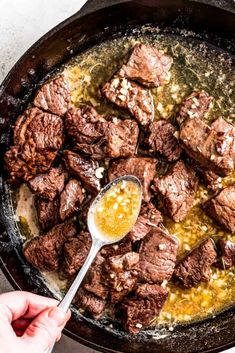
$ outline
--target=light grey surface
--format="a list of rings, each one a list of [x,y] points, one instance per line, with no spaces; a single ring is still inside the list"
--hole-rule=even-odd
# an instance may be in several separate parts
[[[85,0],[0,0],[0,83],[12,66],[29,47],[46,32],[58,23],[75,13],[85,2]],[[68,338],[63,335],[61,341],[55,345],[54,353],[98,353],[81,345]],[[0,293],[14,290],[5,278],[0,270]],[[225,352],[235,353],[235,347]]]

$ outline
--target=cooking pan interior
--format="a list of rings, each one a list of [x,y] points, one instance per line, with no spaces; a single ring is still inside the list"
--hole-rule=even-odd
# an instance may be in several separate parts
[[[46,286],[39,272],[28,265],[22,255],[22,240],[19,235],[20,230],[15,220],[11,196],[11,189],[5,181],[3,166],[3,154],[11,144],[11,126],[17,117],[25,108],[41,82],[49,75],[55,72],[73,56],[83,52],[94,45],[109,39],[135,33],[143,25],[150,29],[158,27],[158,33],[181,36],[185,36],[190,41],[206,41],[210,45],[226,52],[232,57],[235,51],[235,15],[217,8],[198,3],[192,3],[188,1],[157,1],[147,0],[143,1],[131,1],[100,10],[84,16],[77,14],[58,26],[47,34],[32,47],[28,51],[13,68],[1,86],[0,95],[0,156],[1,160],[0,197],[0,209],[1,265],[5,273],[14,287],[47,295],[53,295]],[[99,322],[83,316],[74,311],[74,317],[67,326],[66,331],[68,335],[84,344],[105,352],[119,351],[124,352],[183,352],[220,351],[226,347],[232,346],[235,340],[235,317],[233,308],[229,308],[222,313],[203,321],[185,325],[177,325],[172,332],[165,327],[145,331],[136,336],[131,336],[123,332],[120,328],[105,320]]]

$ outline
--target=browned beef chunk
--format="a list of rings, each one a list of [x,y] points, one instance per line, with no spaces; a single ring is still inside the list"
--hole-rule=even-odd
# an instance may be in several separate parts
[[[235,231],[235,184],[222,189],[220,193],[214,197],[210,199],[204,204],[204,208],[208,215],[215,219],[218,223],[228,231],[234,233]]]
[[[172,58],[168,56],[161,51],[159,51],[154,47],[144,44],[136,44],[130,57],[126,65],[123,65],[118,73],[122,77],[126,77],[130,79],[135,81],[135,80],[148,87],[157,87],[163,85],[169,77],[169,71],[173,62]]]
[[[123,299],[123,297],[127,295],[133,289],[137,282],[138,272],[139,254],[134,252],[129,252],[123,255],[112,256],[106,260],[108,261],[105,263],[106,277],[106,281],[111,289],[110,296],[111,294],[111,302],[114,303]]]
[[[40,199],[42,198],[37,197],[35,201],[35,205],[37,210],[38,220],[40,226],[43,231],[47,231],[58,223],[60,219],[59,214],[59,209],[60,205],[58,196],[51,201],[49,200]]]
[[[103,314],[105,309],[105,304],[106,304],[105,300],[102,299],[85,290],[85,289],[81,287],[76,294],[74,301],[76,305],[92,315],[96,319],[100,318]]]
[[[118,106],[127,110],[141,125],[146,126],[152,122],[154,118],[154,111],[153,98],[150,91],[145,89],[141,86],[124,78],[115,77],[109,82],[104,85],[102,89],[102,94],[109,100],[114,103]]]
[[[178,160],[181,154],[182,150],[179,144],[177,139],[174,135],[176,128],[167,121],[163,119],[158,121],[153,122],[149,127],[149,134],[145,141],[145,142],[150,148],[150,152],[158,152],[170,162]]]
[[[105,261],[104,257],[99,253],[96,257],[94,262],[88,272],[88,273],[85,278],[83,286],[89,292],[95,295],[100,298],[105,299],[107,298],[108,294],[108,288],[106,285],[106,279],[104,275],[103,268]]]
[[[183,258],[181,262],[176,266],[174,273],[174,279],[182,286],[186,288],[197,286],[201,282],[206,282],[210,280],[211,270],[211,265],[216,261],[217,255],[213,241],[209,238],[205,239],[200,245],[195,248]]]
[[[64,158],[66,166],[69,172],[76,176],[82,181],[84,185],[91,193],[95,194],[99,191],[101,187],[100,185],[100,181],[96,176],[96,171],[99,167],[99,166],[98,162],[84,158],[77,154],[68,150],[64,151]]]
[[[69,110],[65,117],[65,124],[68,134],[73,140],[75,149],[84,153],[88,155],[92,155],[92,158],[97,159],[102,159],[104,156],[103,146],[104,142],[104,133],[107,122],[102,115],[98,114],[94,108],[90,106],[86,106],[82,108],[76,108],[74,107]]]
[[[26,258],[32,265],[40,270],[58,270],[61,259],[63,245],[69,238],[74,237],[77,232],[76,225],[74,221],[69,220],[69,221],[59,224],[55,226],[49,231],[44,235],[33,238],[25,244],[23,251]]]
[[[139,134],[139,129],[137,124],[134,120],[127,119],[123,121],[114,117],[109,122],[105,134],[106,145],[104,150],[107,157],[114,158],[120,158],[120,157],[124,158],[132,156],[135,154],[136,147]]]
[[[24,160],[20,158],[20,146],[13,146],[5,153],[4,160],[5,168],[9,174],[10,179],[9,181],[16,183],[22,181],[22,180],[27,181],[29,180],[36,174],[37,170],[36,166],[34,166],[25,162]]]
[[[17,119],[14,130],[14,147],[5,154],[5,164],[12,181],[23,180],[27,181],[36,174],[45,172],[49,169],[56,156],[57,152],[62,146],[64,135],[63,121],[60,117],[44,112],[37,108],[32,108],[27,110]]]
[[[63,278],[64,275],[70,277],[74,275],[81,267],[86,259],[91,246],[91,237],[89,233],[87,232],[82,231],[78,236],[68,239],[64,245],[63,251],[64,255],[64,260],[60,269],[60,272]]]
[[[132,244],[129,238],[127,237],[124,238],[124,239],[119,242],[114,244],[115,245],[109,245],[105,246],[101,249],[100,254],[106,259],[107,259],[113,256],[122,255],[128,252],[131,252],[132,250]]]
[[[81,205],[84,199],[84,195],[82,191],[81,185],[79,181],[75,179],[71,179],[66,185],[64,189],[60,195],[60,216],[61,220],[65,220],[67,218],[71,216],[78,210],[78,206]]]
[[[64,187],[65,180],[67,176],[67,173],[61,168],[51,168],[48,172],[43,174],[39,174],[29,181],[28,184],[32,191],[38,196],[45,199],[52,200],[56,197],[57,194],[60,194]]]
[[[168,293],[167,289],[155,284],[141,284],[137,289],[133,298],[126,298],[121,305],[119,313],[120,316],[125,329],[131,333],[135,334],[146,327],[148,327],[155,318],[159,315],[166,300]]]
[[[157,192],[159,203],[166,213],[176,222],[178,222],[184,219],[191,208],[192,207],[198,184],[198,179],[196,176],[195,170],[188,166],[181,160],[180,160],[168,171],[166,175],[160,178],[154,178],[154,188]]]
[[[175,265],[178,247],[179,243],[178,239],[174,236],[168,233],[167,230],[160,228],[154,228],[147,234],[143,240],[139,251],[140,255],[140,259],[139,263],[140,269],[139,278],[143,281],[151,283],[156,283],[160,284],[164,281],[169,281],[173,273]]]
[[[64,75],[61,75],[56,78],[52,80],[48,81],[40,87],[35,96],[34,102],[35,106],[36,106],[44,110],[50,111],[52,113],[61,116],[65,114],[70,107],[71,97],[69,84],[67,80],[65,79]]]
[[[228,269],[235,265],[235,243],[229,240],[220,239],[218,244],[221,255],[217,260],[214,265],[215,266],[222,269]]]
[[[162,217],[161,213],[155,208],[155,206],[151,203],[147,204],[143,204],[141,208],[139,216],[133,228],[129,233],[128,236],[131,240],[133,242],[140,240],[145,237],[145,235],[149,232],[152,227],[158,227],[158,224],[162,221]]]
[[[213,98],[213,97],[209,96],[206,92],[194,92],[189,96],[188,96],[182,104],[180,110],[176,119],[177,120],[179,124],[181,124],[188,118],[196,118],[203,119],[207,112],[208,112],[212,102]]]
[[[191,119],[187,119],[181,126],[179,137],[183,148],[184,148],[190,157],[194,159],[207,169],[211,170],[222,175],[226,175],[234,169],[235,165],[235,127],[231,124],[227,122],[221,117],[213,122],[211,126],[208,125],[199,118]]]
[[[109,180],[111,181],[118,177],[126,175],[133,175],[137,177],[141,181],[143,189],[143,201],[149,202],[151,196],[149,188],[152,181],[154,177],[156,170],[157,161],[156,159],[140,157],[132,157],[128,159],[122,159],[117,161],[113,161],[110,166],[108,172]]]

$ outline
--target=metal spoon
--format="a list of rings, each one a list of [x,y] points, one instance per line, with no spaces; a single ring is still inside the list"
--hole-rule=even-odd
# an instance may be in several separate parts
[[[112,244],[117,242],[124,238],[127,233],[132,229],[136,221],[139,214],[142,198],[142,188],[139,179],[131,175],[127,175],[116,179],[105,186],[94,200],[89,209],[88,214],[88,218],[87,222],[88,226],[92,239],[92,244],[88,255],[82,267],[73,282],[65,296],[59,304],[58,306],[66,311],[68,310],[77,291],[94,259],[99,251],[103,246]],[[130,228],[124,233],[126,234],[122,234],[117,238],[112,238],[107,235],[101,233],[96,226],[94,219],[95,210],[97,205],[106,193],[108,191],[122,181],[131,182],[138,186],[139,194],[139,207],[133,220],[133,224],[130,224]],[[47,353],[51,353],[53,349],[54,345],[48,349]]]

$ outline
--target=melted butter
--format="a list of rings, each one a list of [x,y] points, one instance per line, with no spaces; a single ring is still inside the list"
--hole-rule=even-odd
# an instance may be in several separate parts
[[[135,183],[131,181],[124,180],[119,182],[108,190],[97,204],[94,213],[94,222],[97,228],[101,234],[108,238],[111,238],[112,240],[119,239],[125,235],[131,230],[135,223],[139,213],[141,201],[141,198],[139,186]]]

